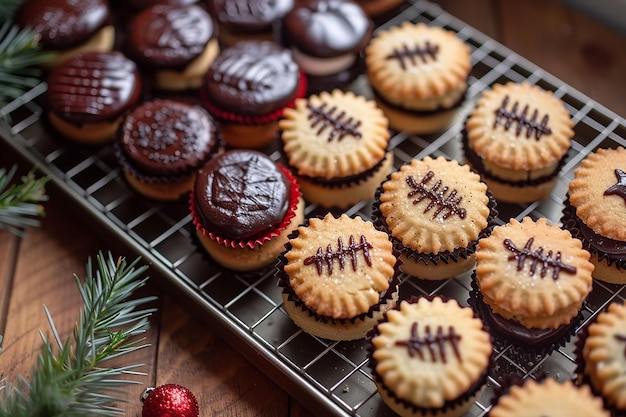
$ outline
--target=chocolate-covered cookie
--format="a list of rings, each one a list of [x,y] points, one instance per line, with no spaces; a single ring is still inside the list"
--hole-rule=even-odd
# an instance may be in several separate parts
[[[227,45],[232,45],[242,40],[274,40],[274,29],[285,15],[293,8],[294,0],[208,0],[209,11],[220,24],[220,40]]]
[[[296,98],[303,96],[305,91],[305,80],[290,51],[272,41],[243,41],[224,49],[214,61],[205,75],[203,85],[200,91],[203,103],[210,113],[221,120],[226,144],[237,147],[260,147],[275,139],[277,130],[276,121],[280,118],[285,107],[292,106]]]
[[[15,15],[15,21],[18,26],[31,28],[40,35],[39,41],[43,49],[57,52],[57,56],[49,63],[52,68],[79,52],[102,51],[108,51],[112,49],[115,36],[115,31],[111,23],[110,9],[107,0],[83,0],[79,1],[65,0],[29,0],[22,2]]]
[[[212,18],[205,9],[197,5],[156,4],[141,11],[131,18],[128,28],[127,48],[129,55],[141,65],[148,74],[155,74],[155,83],[157,88],[172,90],[180,90],[198,87],[201,82],[202,76],[219,51],[217,40],[218,29]]]
[[[272,264],[283,249],[289,235],[304,219],[304,204],[297,182],[285,167],[275,163],[264,153],[244,149],[226,151],[209,160],[198,172],[190,201],[190,210],[200,243],[213,258],[224,267],[239,270],[250,271]]]
[[[373,23],[358,4],[354,1],[324,0],[310,0],[299,2],[282,20],[282,42],[293,50],[295,59],[309,78],[309,91],[316,92],[331,85],[342,87],[348,84],[364,71],[361,53],[372,37]],[[319,82],[323,87],[316,87]]]
[[[249,239],[264,233],[279,224],[287,210],[289,202],[289,182],[273,161],[264,154],[254,151],[239,150],[226,152],[210,161],[202,168],[195,186],[196,203],[198,212],[204,226],[218,234],[231,239]]]
[[[141,99],[141,80],[135,63],[119,52],[95,52],[80,54],[66,61],[50,72],[47,78],[48,88],[46,95],[48,113],[51,124],[61,133],[68,138],[90,143],[106,141],[114,138],[114,134],[124,112]]]
[[[183,101],[166,99],[155,99],[141,103],[126,115],[119,131],[118,156],[129,183],[143,195],[160,200],[173,200],[190,191],[195,178],[195,172],[207,160],[219,150],[221,141],[217,127],[212,117],[201,106]]]

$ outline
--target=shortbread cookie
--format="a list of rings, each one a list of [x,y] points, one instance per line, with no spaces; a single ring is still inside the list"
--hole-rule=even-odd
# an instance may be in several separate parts
[[[460,306],[456,300],[445,300],[440,297],[422,298],[401,301],[396,309],[390,310],[368,336],[371,343],[370,350],[374,380],[381,398],[390,408],[401,416],[442,416],[451,417],[463,415],[478,395],[485,383],[492,360],[492,347],[490,335],[471,308]]]
[[[372,223],[358,217],[352,218],[345,214],[337,218],[329,213],[323,219],[312,218],[291,236],[285,251],[279,258],[277,275],[283,291],[284,307],[294,322],[309,334],[332,340],[350,340],[363,338],[387,309],[395,306],[398,295],[397,256],[387,235],[375,229]]]
[[[289,234],[304,221],[304,203],[296,180],[284,166],[274,163],[265,153],[249,150],[229,150],[211,158],[197,173],[190,199],[190,211],[199,241],[213,259],[221,265],[227,268],[240,271],[253,271],[272,265],[287,243]]]
[[[448,125],[464,100],[467,87],[467,80],[471,67],[470,47],[453,32],[440,27],[406,21],[399,26],[380,31],[374,37],[366,49],[366,65],[368,79],[378,102],[390,121],[390,125],[394,130],[425,134],[440,131]]]
[[[323,92],[318,95],[312,95],[307,99],[297,99],[295,108],[285,110],[279,125],[285,155],[301,186],[305,200],[328,208],[333,207],[346,208],[362,200],[372,200],[376,189],[384,178],[389,174],[393,164],[393,153],[388,149],[390,134],[388,128],[388,120],[374,102],[352,92],[346,92],[336,89],[331,92]]]
[[[610,406],[622,412],[626,411],[626,303],[615,301],[608,306],[606,311],[601,312],[581,335],[582,350],[579,357],[582,374],[585,381],[589,381],[593,389],[603,397]]]
[[[514,203],[527,203],[541,200],[547,197],[555,186],[558,172],[570,147],[573,131],[573,122],[563,103],[550,92],[525,82],[519,83],[510,82],[506,84],[497,84],[482,94],[466,122],[466,131],[463,138],[463,145],[466,159],[484,178],[497,200]]]
[[[482,301],[489,308],[478,308],[479,313],[487,322],[490,329],[499,331],[512,342],[529,347],[534,344],[546,345],[554,341],[539,331],[551,329],[556,337],[563,337],[562,330],[570,327],[591,290],[593,266],[589,260],[589,252],[583,249],[580,241],[564,230],[542,218],[535,221],[528,216],[520,222],[512,218],[507,224],[495,227],[489,237],[480,240],[476,252],[475,277]],[[527,329],[538,329],[537,335]]]
[[[583,242],[583,247],[591,253],[591,261],[595,266],[594,277],[607,282],[621,284],[626,283],[626,150],[623,146],[610,149],[599,149],[585,158],[574,172],[575,176],[569,185],[562,221],[564,225],[572,234]]]
[[[373,212],[377,226],[388,232],[401,251],[402,272],[424,279],[443,279],[450,278],[472,269],[474,265],[474,253],[478,239],[488,236],[495,222],[495,201],[491,198],[486,185],[468,166],[441,156],[435,159],[428,157],[412,160],[390,175],[381,185],[377,192]]]
[[[601,399],[593,395],[587,385],[577,386],[571,381],[559,382],[551,377],[538,381],[528,378],[519,385],[512,385],[507,392],[498,398],[496,403],[489,412],[489,417],[516,417],[539,416],[562,417],[609,417],[610,413],[604,409]]]

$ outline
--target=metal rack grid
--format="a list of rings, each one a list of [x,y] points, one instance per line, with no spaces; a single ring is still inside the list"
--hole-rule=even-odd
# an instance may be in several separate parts
[[[0,110],[0,118],[9,122],[0,125],[0,136],[28,160],[40,167],[69,198],[161,272],[167,283],[183,293],[219,333],[287,391],[321,415],[390,416],[395,415],[380,401],[370,374],[365,341],[333,342],[310,336],[295,326],[284,311],[279,290],[271,268],[253,273],[236,273],[219,268],[197,245],[186,202],[156,203],[138,196],[126,183],[110,146],[88,148],[66,143],[47,131],[38,98],[45,92],[46,85],[42,84]],[[396,168],[413,158],[442,155],[460,160],[462,156],[459,138],[465,116],[482,90],[495,83],[526,80],[554,92],[565,104],[575,123],[575,138],[555,190],[547,200],[526,206],[498,204],[498,224],[528,216],[559,220],[568,182],[573,178],[573,170],[588,153],[600,147],[626,146],[626,121],[607,109],[498,43],[427,2],[413,0],[381,27],[396,25],[404,20],[419,21],[453,30],[472,47],[473,66],[466,103],[454,124],[439,135],[428,137],[395,133],[391,141]],[[549,355],[531,357],[513,352],[508,346],[498,351],[487,388],[468,412],[469,417],[485,416],[497,388],[505,375],[537,376],[547,374],[559,379],[571,378],[575,369],[573,343],[569,343]],[[466,306],[470,283],[469,273],[441,283],[404,277],[400,292],[402,299],[421,294],[440,294],[453,298]],[[615,298],[622,299],[623,287],[595,282],[594,289],[585,304],[583,325]],[[345,211],[350,215],[370,218],[371,202],[364,201]],[[362,77],[354,84],[354,90],[365,95],[370,94],[366,80]],[[323,215],[321,208],[309,205],[306,210],[307,216]],[[281,157],[277,150],[269,154],[275,161]]]

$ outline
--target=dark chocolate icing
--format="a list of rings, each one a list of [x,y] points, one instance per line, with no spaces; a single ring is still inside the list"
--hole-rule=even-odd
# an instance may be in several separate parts
[[[268,31],[272,29],[274,23],[279,21],[293,8],[294,0],[208,0],[209,9],[219,22],[233,32],[248,32],[250,33]]]
[[[566,264],[561,261],[561,252],[557,251],[555,255],[551,249],[544,253],[544,248],[540,247],[534,250],[532,248],[534,237],[530,237],[523,248],[517,247],[514,242],[507,238],[502,242],[506,249],[513,253],[507,259],[516,261],[516,267],[517,271],[523,271],[527,259],[529,265],[528,274],[533,277],[539,266],[540,272],[539,274],[542,279],[547,275],[549,269],[553,269],[551,275],[553,280],[558,280],[560,272],[572,275],[576,274],[577,268],[573,266]]]
[[[140,12],[133,17],[129,24],[127,47],[130,55],[140,63],[152,67],[178,69],[183,68],[190,62],[201,54],[210,40],[216,36],[217,28],[209,14],[202,7],[195,5],[181,6],[162,4],[157,4]]]
[[[147,175],[167,176],[186,173],[200,166],[216,149],[219,143],[216,134],[216,127],[210,115],[200,106],[180,101],[165,99],[157,99],[146,101],[127,114],[120,128],[120,143],[122,151],[128,162],[142,174]]]
[[[419,356],[420,359],[424,360],[426,356],[422,350],[424,347],[429,353],[430,361],[436,363],[440,358],[443,363],[447,363],[447,359],[444,345],[448,342],[453,349],[453,352],[458,361],[462,362],[462,359],[458,344],[461,338],[452,325],[448,326],[446,332],[440,324],[434,332],[430,326],[426,325],[424,329],[424,335],[420,336],[419,322],[413,322],[411,328],[411,335],[409,339],[396,341],[395,345],[400,346],[404,346],[408,349],[409,357]]]
[[[241,41],[231,47],[224,49],[213,62],[205,77],[203,87],[203,97],[220,109],[248,116],[255,116],[268,114],[289,104],[296,96],[300,81],[300,69],[293,59],[291,52],[271,41]]]
[[[50,110],[66,121],[79,125],[99,122],[110,121],[118,117],[140,99],[141,89],[141,83],[136,66],[132,61],[119,52],[92,52],[78,55],[66,61],[53,70],[47,78],[48,88],[46,97]]]
[[[135,10],[142,10],[146,8],[151,7],[157,4],[180,5],[188,5],[200,2],[197,0],[117,0],[121,2],[125,1],[128,6]]]
[[[466,216],[466,209],[460,206],[463,196],[461,195],[457,196],[459,190],[455,189],[449,190],[448,186],[441,187],[442,183],[441,179],[435,179],[434,184],[427,185],[431,179],[435,178],[435,173],[429,170],[419,183],[412,174],[405,179],[411,190],[406,197],[413,200],[411,204],[416,205],[425,199],[430,201],[422,212],[425,214],[436,207],[432,214],[432,220],[436,219],[441,215],[441,220],[445,220],[454,215],[458,216],[463,220]]]
[[[370,251],[373,247],[371,243],[367,241],[365,236],[361,235],[358,243],[353,235],[350,234],[348,246],[345,245],[340,235],[337,240],[337,248],[333,249],[331,244],[329,243],[326,248],[319,247],[314,255],[308,257],[303,261],[304,265],[315,265],[317,270],[318,275],[322,275],[325,265],[328,271],[328,275],[332,275],[335,258],[339,261],[340,270],[344,270],[346,263],[346,258],[350,259],[353,272],[357,270],[358,253],[361,252],[368,266],[372,266],[372,261]]]
[[[348,53],[357,52],[364,48],[371,38],[373,29],[373,24],[359,5],[353,1],[347,0],[310,0],[305,2],[300,2],[283,18],[283,34],[284,42],[308,55],[325,58],[334,57]]]
[[[615,169],[615,174],[617,178],[617,182],[613,185],[606,189],[603,194],[604,196],[615,195],[621,197],[626,204],[626,174],[623,170],[619,169]]]
[[[15,15],[15,22],[22,27],[30,27],[41,35],[40,42],[45,49],[54,50],[66,49],[80,44],[86,41],[108,22],[110,15],[109,4],[104,0],[82,0],[78,1],[66,0],[29,0],[22,3]]]
[[[509,103],[510,98],[507,94],[503,99],[500,107],[495,111],[496,115],[493,126],[494,128],[501,123],[506,131],[515,124],[515,131],[516,137],[520,135],[525,128],[526,132],[525,137],[529,138],[534,135],[536,140],[539,141],[542,135],[550,135],[552,132],[548,126],[549,114],[544,114],[539,123],[537,120],[539,116],[538,109],[534,109],[530,117],[528,116],[529,108],[528,103],[518,112],[519,101],[515,101],[510,110],[506,110]]]
[[[317,128],[317,134],[321,135],[328,127],[327,138],[328,143],[336,138],[340,142],[345,136],[351,136],[357,139],[361,139],[362,134],[359,128],[361,125],[361,120],[347,115],[344,110],[340,110],[335,106],[328,106],[328,103],[323,103],[317,107],[308,102],[307,106],[309,113],[308,118],[311,128]]]
[[[289,181],[268,156],[260,152],[242,149],[227,151],[213,158],[200,169],[194,187],[194,204],[204,229],[224,238],[236,240],[250,240],[263,235],[280,224],[288,209],[290,188]]]

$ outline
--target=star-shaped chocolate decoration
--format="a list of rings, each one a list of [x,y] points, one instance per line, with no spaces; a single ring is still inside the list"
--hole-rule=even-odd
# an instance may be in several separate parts
[[[615,185],[611,186],[605,190],[604,195],[616,195],[622,197],[626,204],[626,172],[620,169],[615,169],[615,174],[617,178],[617,182]]]

